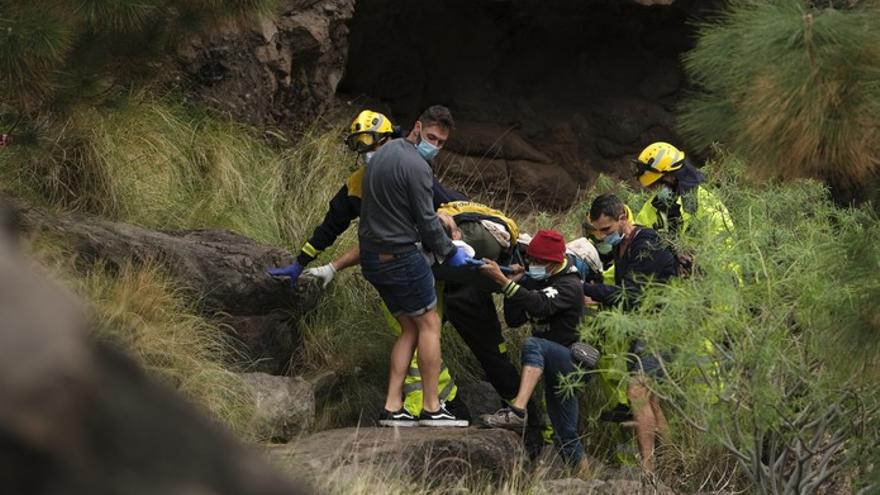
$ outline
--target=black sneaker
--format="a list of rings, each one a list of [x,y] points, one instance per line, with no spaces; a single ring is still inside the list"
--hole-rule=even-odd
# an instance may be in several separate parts
[[[421,412],[418,422],[419,426],[440,427],[467,427],[470,423],[466,420],[457,418],[446,409],[445,405],[441,404],[440,410],[432,413],[425,410]]]
[[[523,410],[516,410],[512,407],[506,407],[492,414],[487,414],[480,416],[485,424],[491,427],[502,428],[520,431],[527,425],[527,413]]]
[[[395,412],[389,411],[383,408],[383,410],[379,418],[378,423],[380,426],[389,427],[413,427],[419,425],[419,421],[410,413],[404,408],[402,408]]]
[[[463,420],[471,421],[471,415],[467,405],[459,395],[453,400],[443,403],[447,411],[456,416],[456,418]]]

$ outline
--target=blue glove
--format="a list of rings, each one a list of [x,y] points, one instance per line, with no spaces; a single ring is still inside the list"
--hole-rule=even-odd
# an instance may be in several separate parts
[[[290,277],[290,284],[291,288],[295,288],[298,279],[302,273],[304,268],[299,262],[294,262],[294,263],[285,267],[271,269],[266,272],[272,276],[281,277]]]
[[[456,253],[450,257],[446,259],[445,264],[451,267],[460,267],[466,265],[468,262],[468,260],[474,260],[462,247],[458,247]]]

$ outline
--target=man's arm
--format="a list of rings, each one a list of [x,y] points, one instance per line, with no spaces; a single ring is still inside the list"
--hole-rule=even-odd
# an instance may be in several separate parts
[[[583,296],[579,284],[571,284],[560,281],[542,289],[530,290],[513,282],[508,283],[503,290],[505,298],[505,310],[510,305],[523,308],[528,315],[535,318],[547,318],[561,311],[567,310],[583,301]]]
[[[409,167],[406,174],[409,202],[414,221],[417,225],[423,246],[436,255],[442,258],[447,258],[456,253],[457,249],[445,232],[433,207],[433,176],[429,167],[425,164],[419,164],[420,166]]]
[[[331,246],[335,241],[349,226],[353,220],[360,215],[360,198],[349,195],[348,185],[343,185],[329,203],[329,208],[321,224],[315,228],[312,236],[302,248],[296,260],[302,265],[305,266],[312,261],[324,250]]]
[[[618,297],[621,289],[618,286],[598,283],[600,284],[583,283],[583,294],[602,305],[609,306],[616,304],[619,300]]]

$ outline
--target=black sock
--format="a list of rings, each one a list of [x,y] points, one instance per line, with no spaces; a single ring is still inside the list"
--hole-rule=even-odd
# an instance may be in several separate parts
[[[518,417],[523,418],[526,416],[526,411],[525,409],[521,409],[511,404],[509,407],[511,411],[513,411]]]

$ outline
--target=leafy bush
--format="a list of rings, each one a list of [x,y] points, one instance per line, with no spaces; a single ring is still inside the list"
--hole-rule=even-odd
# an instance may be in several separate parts
[[[709,237],[697,224],[680,242],[696,253],[697,276],[649,289],[638,311],[602,311],[584,327],[585,338],[596,341],[644,339],[656,355],[664,360],[671,379],[654,384],[673,425],[676,446],[660,465],[692,491],[707,482],[718,487],[731,480],[763,493],[815,493],[833,481],[851,480],[858,486],[871,487],[869,479],[878,462],[880,397],[874,385],[880,373],[880,310],[876,304],[880,293],[880,251],[875,241],[880,232],[880,221],[870,207],[845,209],[835,206],[822,186],[814,182],[751,185],[741,179],[744,165],[728,156],[716,168],[717,188],[736,225],[735,233],[723,242]],[[730,267],[738,266],[742,273],[739,277]],[[718,466],[728,466],[727,472],[717,472]]]
[[[849,8],[835,9],[830,2],[811,2],[804,0],[782,0],[769,2],[737,0],[715,21],[699,25],[697,46],[685,55],[684,61],[688,74],[702,89],[682,105],[681,130],[694,142],[706,148],[718,141],[743,157],[751,172],[763,177],[815,177],[846,185],[864,185],[880,168],[880,61],[880,3],[870,0],[847,2]]]

